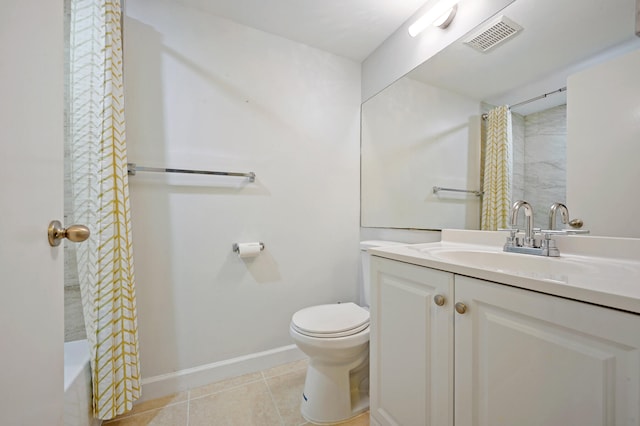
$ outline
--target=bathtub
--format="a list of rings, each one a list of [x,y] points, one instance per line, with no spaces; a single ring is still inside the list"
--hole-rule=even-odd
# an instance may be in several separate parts
[[[91,397],[92,392],[89,359],[89,349],[87,340],[80,340],[64,343],[64,426],[99,426],[102,422],[92,417]]]

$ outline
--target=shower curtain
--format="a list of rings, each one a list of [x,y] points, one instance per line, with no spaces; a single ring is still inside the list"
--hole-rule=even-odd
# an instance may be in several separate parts
[[[512,153],[512,136],[511,113],[508,106],[500,106],[489,111],[486,123],[486,138],[484,159],[483,196],[482,205],[481,230],[495,230],[508,227],[508,216],[511,203]]]
[[[140,397],[140,382],[136,306],[135,299],[125,137],[122,67],[121,9],[119,0],[70,0],[70,32],[69,51],[67,125],[70,150],[71,195],[73,207],[73,222],[86,224],[91,229],[91,236],[87,242],[75,246],[87,337],[90,346],[93,389],[93,404],[94,416],[100,419],[109,419],[132,409],[133,401]]]

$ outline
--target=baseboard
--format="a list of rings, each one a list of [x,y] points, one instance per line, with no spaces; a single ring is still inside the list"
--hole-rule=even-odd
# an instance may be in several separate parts
[[[166,374],[142,379],[142,397],[136,402],[138,403],[166,396],[229,378],[259,371],[274,367],[278,365],[306,358],[306,355],[299,350],[296,345],[289,345],[270,350],[251,354]]]

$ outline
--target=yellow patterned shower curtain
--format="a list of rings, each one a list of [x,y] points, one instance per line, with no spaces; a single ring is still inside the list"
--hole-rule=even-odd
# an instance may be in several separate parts
[[[122,55],[121,5],[119,0],[70,0],[69,80],[69,97],[67,124],[70,152],[71,186],[74,222],[87,224],[93,233],[87,242],[76,247],[77,260],[86,330],[91,353],[94,416],[100,419],[110,419],[131,409],[135,400],[140,397],[140,382],[136,307],[135,298],[125,136]]]
[[[489,111],[486,123],[486,138],[484,158],[483,192],[481,226],[481,230],[495,230],[508,227],[508,216],[511,203],[512,153],[512,132],[511,113],[508,106],[500,106]]]

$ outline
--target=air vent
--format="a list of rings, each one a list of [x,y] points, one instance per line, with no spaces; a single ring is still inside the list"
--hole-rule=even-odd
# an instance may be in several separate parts
[[[523,30],[523,27],[503,15],[491,21],[477,32],[466,40],[463,42],[481,52],[486,52],[510,39],[518,33]]]

